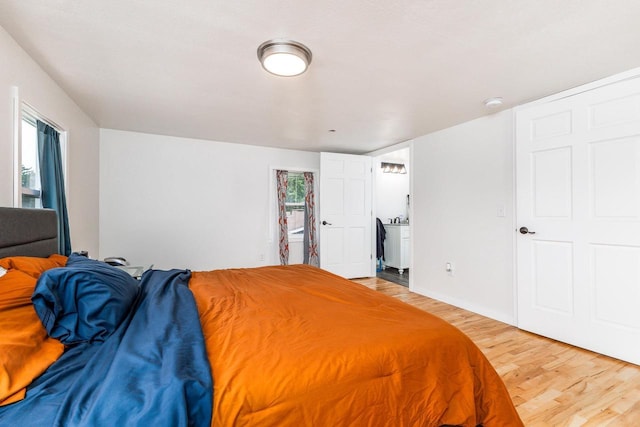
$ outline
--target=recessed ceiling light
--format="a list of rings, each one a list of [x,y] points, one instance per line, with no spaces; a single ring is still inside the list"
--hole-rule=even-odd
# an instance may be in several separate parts
[[[288,77],[303,74],[311,62],[312,56],[311,51],[301,43],[289,40],[270,40],[263,43],[258,47],[257,52],[258,57],[264,69],[269,72],[275,75]]]
[[[484,100],[484,104],[486,107],[493,108],[501,106],[503,103],[503,98],[501,97],[491,97],[493,98],[488,98]]]

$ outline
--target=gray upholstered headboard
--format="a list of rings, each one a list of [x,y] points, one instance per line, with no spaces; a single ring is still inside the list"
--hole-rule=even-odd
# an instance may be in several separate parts
[[[33,209],[0,207],[0,258],[10,256],[30,256],[45,257],[58,252],[57,221],[57,216],[55,210],[45,209]]]

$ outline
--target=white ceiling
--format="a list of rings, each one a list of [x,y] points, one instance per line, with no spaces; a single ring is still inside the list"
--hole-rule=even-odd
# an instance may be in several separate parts
[[[481,102],[487,97],[503,96],[506,108],[640,66],[640,0],[629,0],[166,0],[1,0],[0,24],[101,127],[212,140],[316,151],[369,152],[490,113]],[[255,50],[265,39],[286,38],[302,42],[314,52],[310,69],[300,77],[278,78],[261,69]]]

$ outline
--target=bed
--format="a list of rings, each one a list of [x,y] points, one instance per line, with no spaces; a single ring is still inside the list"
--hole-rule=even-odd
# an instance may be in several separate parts
[[[121,270],[74,253],[68,258],[55,254],[55,232],[50,232],[51,212],[0,207],[0,329],[0,425],[309,426],[522,426],[503,382],[482,353],[462,332],[435,316],[317,268],[301,265],[191,272],[187,270],[147,271],[139,281],[121,275]]]

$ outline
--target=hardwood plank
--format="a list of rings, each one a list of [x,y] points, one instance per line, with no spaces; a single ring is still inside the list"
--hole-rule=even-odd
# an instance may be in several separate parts
[[[530,333],[511,326],[411,292],[405,287],[377,278],[355,279],[355,281],[373,289],[401,300],[443,318],[467,334],[486,355],[503,379],[525,426],[640,426],[640,367]]]

